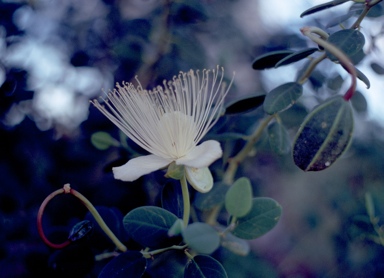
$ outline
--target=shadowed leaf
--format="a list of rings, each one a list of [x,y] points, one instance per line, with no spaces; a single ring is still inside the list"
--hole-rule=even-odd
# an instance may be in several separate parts
[[[275,66],[279,61],[287,56],[292,54],[295,51],[287,50],[282,50],[278,51],[273,51],[259,56],[253,61],[252,68],[256,70],[261,70],[275,67]]]
[[[277,67],[285,65],[296,62],[305,58],[317,51],[318,51],[318,48],[309,48],[301,51],[295,52],[287,56],[279,61],[275,66],[277,69]]]
[[[186,265],[184,274],[184,278],[226,278],[228,277],[224,268],[218,261],[211,257],[206,255],[197,255]]]
[[[347,148],[351,140],[353,128],[353,117],[350,104],[339,95],[330,99],[318,106],[307,116],[299,129],[294,143],[293,152],[293,158],[296,165],[304,171],[319,171],[327,168],[335,162]]]

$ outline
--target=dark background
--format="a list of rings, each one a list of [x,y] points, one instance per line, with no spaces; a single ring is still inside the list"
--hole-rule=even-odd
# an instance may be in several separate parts
[[[294,76],[303,64],[264,73],[253,71],[251,65],[256,56],[273,50],[313,46],[300,35],[298,29],[306,24],[322,25],[321,19],[336,15],[329,12],[300,22],[298,9],[292,24],[275,28],[263,24],[259,1],[168,1],[134,0],[47,1],[0,1],[0,146],[0,277],[96,277],[104,263],[93,261],[94,256],[112,248],[108,240],[96,232],[88,241],[75,244],[63,251],[54,251],[47,247],[38,236],[35,217],[41,203],[47,195],[67,183],[87,197],[94,205],[103,207],[106,218],[121,217],[135,207],[150,204],[157,205],[162,179],[161,173],[155,173],[133,183],[124,183],[113,179],[110,167],[127,162],[129,152],[116,147],[103,151],[92,146],[90,138],[96,131],[106,131],[118,140],[120,132],[102,114],[89,104],[89,100],[102,94],[101,89],[112,89],[115,82],[130,81],[138,75],[144,87],[151,87],[183,70],[211,68],[219,64],[225,67],[228,79],[236,70],[236,78],[227,102],[248,95],[262,94]],[[364,97],[372,102],[372,94],[382,93],[375,82],[378,72],[368,71],[367,76],[372,79],[371,92],[361,86],[354,102],[356,124],[353,144],[345,155],[329,169],[320,173],[303,173],[294,166],[290,155],[280,156],[273,153],[264,138],[258,145],[258,154],[246,160],[238,173],[251,179],[255,195],[275,198],[283,206],[283,215],[277,226],[268,234],[251,242],[251,254],[244,258],[223,250],[214,255],[222,262],[230,277],[379,277],[384,271],[382,246],[368,239],[368,235],[375,233],[367,220],[364,200],[365,192],[372,192],[378,218],[382,216],[384,166],[383,129],[380,115],[372,113]],[[302,102],[281,115],[292,137],[308,109],[335,91],[330,81],[349,78],[326,64],[315,73],[306,85]],[[44,217],[44,228],[51,241],[64,241],[72,226],[86,217],[86,209],[71,196],[59,196],[50,203]],[[241,115],[226,116],[216,132],[251,132],[263,116],[261,109]],[[372,40],[368,41],[365,67],[382,55],[380,44],[372,52]],[[382,16],[366,21],[375,26],[382,26]],[[238,149],[239,142],[226,143],[224,148]],[[376,29],[367,26],[363,31],[368,38]],[[270,18],[279,24],[279,18],[271,13]]]

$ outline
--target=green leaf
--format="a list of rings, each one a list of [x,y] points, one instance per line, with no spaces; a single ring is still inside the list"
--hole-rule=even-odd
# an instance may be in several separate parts
[[[384,67],[375,62],[372,62],[370,66],[371,66],[372,70],[377,74],[380,75],[384,75]]]
[[[368,78],[359,70],[356,68],[355,68],[357,76],[357,78],[361,80],[363,82],[364,82],[367,87],[368,90],[370,87],[370,82]]]
[[[168,237],[168,231],[178,218],[173,214],[162,208],[151,206],[142,206],[131,211],[124,217],[123,221],[124,227],[129,234],[133,239],[144,247],[159,248],[173,245],[175,240]]]
[[[224,268],[218,261],[211,257],[206,255],[197,255],[186,265],[184,274],[184,278],[226,278],[228,277]]]
[[[252,206],[252,188],[249,178],[242,177],[235,181],[234,183],[227,192],[225,198],[225,205],[226,209],[232,216],[239,217],[245,216],[250,210]]]
[[[359,31],[350,29],[346,29],[335,32],[328,37],[328,42],[334,45],[342,51],[348,56],[352,58],[355,55],[359,53],[362,49],[365,43],[365,39],[363,34]],[[335,61],[339,60],[332,54],[326,50],[327,55],[330,60]]]
[[[173,236],[179,235],[181,234],[183,229],[184,229],[184,223],[182,219],[177,219],[168,232],[168,236],[172,237]]]
[[[253,60],[252,68],[256,70],[261,70],[275,67],[275,66],[280,60],[293,53],[295,52],[291,50],[278,50],[280,51],[275,51],[269,52],[260,56],[256,57],[254,61]]]
[[[101,150],[105,150],[112,146],[118,147],[119,145],[120,147],[120,143],[109,134],[106,132],[99,131],[92,134],[91,138],[91,142],[97,149]]]
[[[268,93],[265,99],[263,106],[266,113],[270,114],[274,114],[285,110],[292,106],[296,101],[302,94],[303,90],[302,85],[296,82],[290,82],[279,86]]]
[[[287,65],[296,62],[305,58],[317,51],[320,49],[316,48],[309,48],[301,51],[295,52],[287,56],[279,61],[275,66],[276,68],[280,66]]]
[[[143,256],[139,251],[128,251],[119,255],[113,259],[105,266],[101,272],[98,277],[101,278],[108,278],[112,277],[117,278],[122,278],[129,277],[136,278],[141,278],[146,268],[146,260]]]
[[[268,126],[269,143],[273,151],[280,155],[282,155],[287,154],[290,150],[290,142],[288,133],[284,125],[278,122],[274,122]]]
[[[272,229],[277,223],[281,215],[282,209],[280,205],[274,200],[270,198],[263,197],[253,198],[252,210],[245,216],[237,219],[235,228],[232,232],[234,236],[247,240],[254,239],[263,235]]]
[[[236,100],[228,105],[225,110],[225,114],[230,114],[243,113],[248,112],[257,108],[263,104],[265,97],[265,95],[259,95],[255,96],[248,96],[239,100]]]
[[[209,210],[218,205],[219,205],[223,204],[226,193],[228,191],[229,187],[229,186],[223,183],[218,182],[214,184],[212,190],[206,193],[197,193],[194,202],[195,207],[203,211]]]
[[[220,238],[218,232],[214,228],[207,224],[199,222],[195,222],[187,226],[182,232],[183,238],[185,243],[191,248],[198,253],[209,254],[215,251],[219,247],[220,243]]]
[[[340,96],[337,96],[330,99],[318,106],[307,116],[299,129],[295,139],[293,150],[293,158],[296,165],[304,171],[318,171],[327,168],[335,162],[347,148],[351,140],[353,129],[353,118],[351,105]]]
[[[339,5],[349,1],[351,0],[335,0],[333,1],[332,1],[315,6],[309,9],[308,9],[301,14],[300,17],[302,17],[318,12],[323,10],[326,9]]]
[[[367,111],[367,107],[368,107],[367,101],[363,94],[359,91],[355,91],[350,101],[351,101],[352,106],[355,110],[356,111],[360,113],[363,113]]]
[[[342,85],[343,85],[344,81],[343,77],[339,74],[337,73],[336,75],[328,79],[327,80],[327,86],[330,90],[335,91],[335,92],[340,90]]]

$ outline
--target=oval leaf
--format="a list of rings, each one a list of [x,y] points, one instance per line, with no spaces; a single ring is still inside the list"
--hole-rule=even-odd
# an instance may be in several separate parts
[[[291,50],[278,50],[280,51],[275,51],[269,52],[260,56],[259,56],[253,61],[252,68],[256,70],[261,70],[269,68],[273,68],[280,60],[293,53],[295,52]]]
[[[282,209],[280,205],[274,200],[270,198],[263,197],[253,198],[252,208],[250,212],[244,217],[237,219],[235,228],[232,232],[232,234],[240,238],[249,240],[254,239],[263,235],[272,229],[277,223],[281,215]]]
[[[355,91],[350,101],[351,101],[352,106],[355,110],[356,111],[360,113],[365,113],[367,110],[368,106],[367,101],[363,94],[359,91]]]
[[[91,138],[91,142],[97,149],[101,150],[105,150],[112,146],[118,146],[120,145],[118,141],[112,137],[109,133],[100,131],[92,134]]]
[[[184,274],[184,278],[226,278],[228,277],[224,268],[218,261],[211,257],[206,255],[197,255],[186,265]]]
[[[300,17],[304,17],[304,16],[318,12],[323,10],[326,9],[342,4],[351,0],[334,0],[332,1],[315,6],[308,9],[301,14]]]
[[[304,120],[296,136],[293,149],[293,158],[296,165],[304,171],[318,171],[327,168],[334,163],[347,148],[351,140],[353,128],[353,118],[351,105],[340,96],[338,96],[328,100],[314,109]]]
[[[252,206],[252,187],[250,182],[248,178],[243,177],[236,180],[234,184],[230,188],[227,192],[225,199],[225,205],[226,209],[232,216],[239,217],[245,216],[250,210]]]
[[[186,244],[198,253],[209,254],[215,251],[219,247],[220,243],[220,238],[218,232],[214,228],[207,224],[199,222],[195,222],[187,226],[182,232],[183,238]]]
[[[248,97],[238,100],[236,100],[228,105],[225,110],[225,114],[230,114],[243,113],[248,112],[257,108],[263,104],[265,97],[265,95],[257,95],[259,96],[254,96]]]
[[[168,246],[174,244],[173,239],[168,237],[168,231],[178,218],[173,214],[166,210],[158,207],[150,206],[142,206],[131,211],[123,218],[124,227],[131,237],[137,242],[143,246],[153,248],[159,248]]]
[[[268,126],[269,143],[273,151],[280,155],[283,155],[288,153],[290,149],[290,142],[288,133],[285,127],[281,123],[275,122]]]
[[[83,220],[75,225],[71,230],[70,235],[69,233],[68,239],[72,241],[76,241],[81,239],[85,237],[90,235],[93,231],[94,227],[92,222],[88,220]]]
[[[380,75],[384,75],[384,67],[381,65],[375,62],[372,62],[370,66],[371,66],[372,70],[377,74]]]
[[[295,52],[287,56],[279,61],[275,66],[276,68],[280,66],[287,65],[296,62],[305,58],[317,51],[318,51],[318,48],[309,48],[301,51]]]
[[[101,272],[98,277],[101,278],[111,278],[109,277],[120,278],[130,277],[134,278],[136,277],[141,278],[146,268],[146,260],[140,252],[136,251],[128,251],[121,254],[113,259],[105,266]]]
[[[329,36],[327,41],[337,47],[347,55],[347,56],[352,57],[361,51],[365,43],[365,39],[363,34],[356,30],[348,29],[344,29],[346,30],[341,30],[334,33]],[[329,59],[333,61],[337,61],[337,58],[332,54],[326,50],[327,55]]]
[[[302,85],[296,82],[290,82],[279,86],[268,93],[265,99],[263,106],[265,112],[269,114],[274,114],[285,110],[292,106],[296,101],[302,94],[303,90]]]

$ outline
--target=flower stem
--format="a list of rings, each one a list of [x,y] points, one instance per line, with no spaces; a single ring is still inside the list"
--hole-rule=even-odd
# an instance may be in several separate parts
[[[96,209],[92,204],[87,198],[77,191],[73,189],[70,189],[70,193],[81,201],[91,213],[100,227],[105,233],[112,241],[120,251],[125,252],[127,251],[127,247],[119,240],[106,224]]]
[[[183,220],[185,228],[187,226],[189,222],[190,212],[190,202],[188,186],[185,174],[184,174],[182,178],[180,180],[182,190],[183,202],[184,209],[183,210]]]
[[[38,212],[37,217],[37,224],[38,232],[41,238],[45,244],[52,248],[56,249],[60,249],[65,247],[69,245],[71,242],[69,239],[66,241],[60,244],[56,244],[51,242],[45,235],[42,224],[42,219],[45,208],[51,199],[60,194],[65,193],[65,189],[61,188],[53,192],[47,196],[41,205]]]
[[[37,217],[37,225],[39,234],[43,241],[49,246],[56,249],[60,249],[65,247],[72,242],[68,240],[61,244],[55,244],[49,241],[47,237],[45,236],[42,225],[42,219],[44,211],[48,203],[56,196],[63,193],[67,194],[71,194],[80,200],[86,207],[91,213],[101,228],[112,241],[120,251],[124,252],[127,251],[126,246],[122,243],[120,241],[113,233],[106,224],[97,211],[95,207],[91,204],[89,200],[85,198],[82,194],[71,188],[69,184],[64,184],[63,188],[59,189],[48,195],[41,205],[38,212]]]

